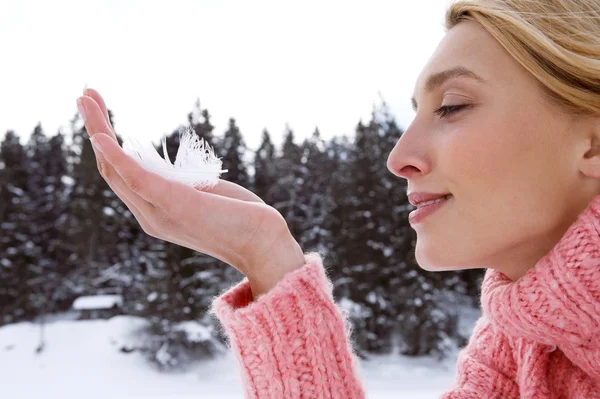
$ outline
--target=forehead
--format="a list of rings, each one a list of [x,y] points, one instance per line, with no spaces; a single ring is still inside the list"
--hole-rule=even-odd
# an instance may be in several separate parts
[[[502,79],[503,75],[510,75],[514,68],[516,62],[494,38],[477,23],[472,21],[464,21],[449,30],[440,42],[421,72],[415,83],[415,94],[424,91],[424,86],[429,76],[442,71],[460,66],[471,70],[486,80],[495,80]]]

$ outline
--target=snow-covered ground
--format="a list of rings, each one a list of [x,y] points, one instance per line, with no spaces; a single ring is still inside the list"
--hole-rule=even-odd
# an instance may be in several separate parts
[[[137,353],[125,354],[118,351],[118,344],[127,340],[126,336],[144,321],[129,317],[116,317],[110,320],[82,321],[61,320],[50,323],[46,328],[46,344],[42,353],[35,353],[39,340],[39,326],[29,323],[10,325],[0,328],[0,376],[2,396],[8,398],[115,399],[138,398],[151,399],[244,398],[237,367],[233,356],[229,353],[217,359],[205,362],[186,373],[161,373],[156,371]],[[436,398],[451,384],[455,373],[455,356],[443,362],[428,358],[412,359],[395,356],[387,356],[360,363],[360,374],[365,382],[369,399]]]

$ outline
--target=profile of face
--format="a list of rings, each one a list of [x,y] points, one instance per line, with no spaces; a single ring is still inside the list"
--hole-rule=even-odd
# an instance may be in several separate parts
[[[597,128],[597,121],[573,116],[548,99],[535,77],[524,68],[486,31],[475,21],[463,21],[447,32],[416,81],[413,101],[416,115],[390,154],[387,163],[388,170],[407,181],[407,192],[448,193],[452,196],[433,213],[412,226],[417,233],[416,258],[422,268],[432,271],[477,268],[495,268],[514,280],[518,279],[555,245],[580,213],[600,191],[597,158],[591,159],[590,129]]]

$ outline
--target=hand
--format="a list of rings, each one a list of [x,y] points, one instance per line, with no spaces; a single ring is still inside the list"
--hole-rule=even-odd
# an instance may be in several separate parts
[[[289,231],[287,224],[279,212],[266,204],[255,194],[238,185],[221,179],[216,186],[210,189],[199,190],[148,171],[124,152],[118,143],[104,101],[97,91],[87,88],[77,102],[87,130],[93,142],[99,171],[110,187],[126,205],[147,234],[209,255],[228,263],[248,277],[255,297],[270,290],[285,274],[302,266],[305,262],[302,250]]]

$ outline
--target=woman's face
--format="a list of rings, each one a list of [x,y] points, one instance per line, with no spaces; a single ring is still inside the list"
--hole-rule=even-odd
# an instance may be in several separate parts
[[[578,215],[600,191],[597,179],[590,179],[583,175],[585,154],[589,149],[589,124],[584,124],[581,119],[568,115],[548,100],[534,78],[489,34],[477,23],[469,21],[460,23],[447,33],[417,79],[414,94],[416,116],[390,154],[387,166],[391,172],[408,180],[408,192],[449,193],[453,196],[436,211],[421,221],[412,225],[417,234],[416,259],[425,270],[446,270],[476,268],[495,268],[514,280],[521,276],[555,245]],[[462,75],[445,79],[439,76],[429,82],[430,75],[458,67],[472,71],[479,79]],[[454,112],[435,114],[439,106],[461,106]]]

